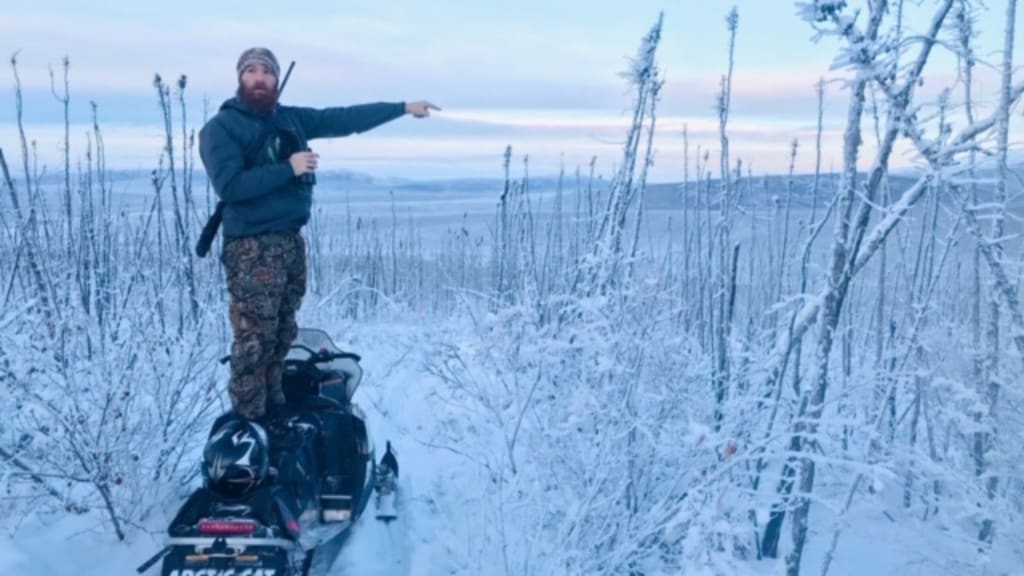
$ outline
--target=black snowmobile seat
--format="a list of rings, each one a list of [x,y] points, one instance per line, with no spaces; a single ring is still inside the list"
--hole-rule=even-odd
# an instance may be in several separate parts
[[[317,409],[344,409],[349,405],[352,391],[346,375],[336,372],[331,372],[329,378],[316,382],[317,373],[306,367],[287,366],[282,378],[282,387],[289,407],[302,409],[311,401],[310,407]],[[321,400],[328,402],[317,404]]]

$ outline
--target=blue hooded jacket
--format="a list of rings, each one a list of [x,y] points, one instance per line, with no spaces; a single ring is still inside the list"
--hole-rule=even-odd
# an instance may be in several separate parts
[[[278,105],[271,113],[260,115],[236,97],[224,102],[216,115],[207,122],[200,131],[200,156],[216,193],[225,204],[222,225],[225,238],[250,236],[273,231],[298,230],[309,221],[313,188],[296,177],[288,160],[292,153],[306,149],[309,140],[328,137],[341,137],[366,131],[404,115],[405,102],[377,103],[319,109]]]

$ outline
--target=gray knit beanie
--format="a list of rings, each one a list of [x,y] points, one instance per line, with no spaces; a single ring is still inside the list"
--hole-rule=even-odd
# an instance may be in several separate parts
[[[277,60],[275,56],[269,49],[261,47],[254,47],[244,51],[239,58],[236,66],[239,79],[245,69],[248,65],[259,63],[267,67],[273,74],[276,78],[280,79],[280,68]]]

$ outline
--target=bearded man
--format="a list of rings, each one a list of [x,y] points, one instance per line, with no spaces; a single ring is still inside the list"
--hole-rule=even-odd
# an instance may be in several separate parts
[[[273,52],[259,46],[243,52],[237,62],[238,94],[223,103],[216,114],[200,131],[200,155],[213,189],[224,204],[222,227],[224,239],[221,257],[230,296],[229,314],[233,332],[229,393],[235,412],[253,421],[275,413],[285,402],[281,381],[284,359],[297,334],[296,314],[306,290],[306,244],[300,232],[309,219],[319,156],[308,148],[308,141],[318,138],[341,137],[366,131],[409,113],[420,119],[439,108],[429,102],[385,102],[320,109],[279,105],[280,67]]]

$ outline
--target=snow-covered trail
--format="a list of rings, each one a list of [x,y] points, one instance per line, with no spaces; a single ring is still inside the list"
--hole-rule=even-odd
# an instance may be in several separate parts
[[[360,330],[361,335],[342,343],[363,356],[364,380],[354,399],[366,412],[369,428],[374,436],[378,461],[389,440],[400,462],[398,511],[400,519],[388,524],[376,520],[373,498],[333,566],[326,573],[330,575],[388,576],[423,576],[450,572],[442,566],[448,561],[442,551],[446,548],[445,535],[436,507],[438,501],[447,500],[447,483],[445,479],[452,466],[451,456],[427,445],[442,417],[430,408],[429,396],[435,383],[422,369],[431,345],[420,326],[383,325]]]

